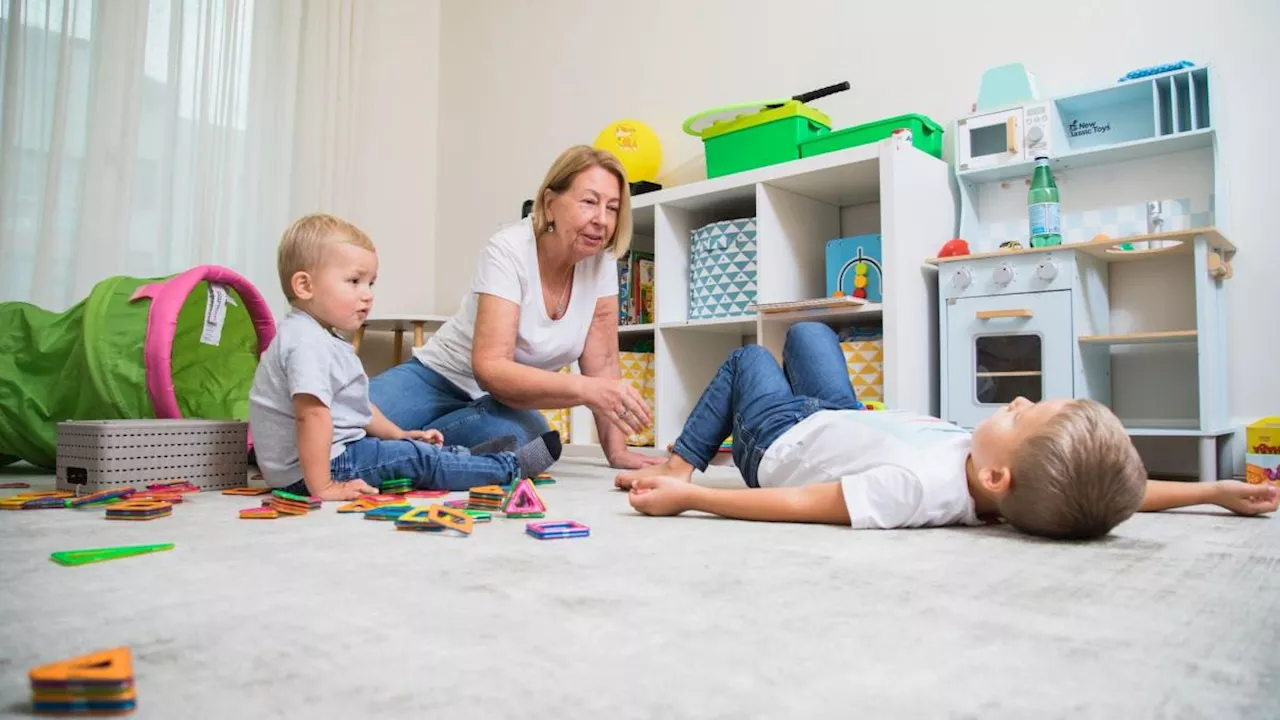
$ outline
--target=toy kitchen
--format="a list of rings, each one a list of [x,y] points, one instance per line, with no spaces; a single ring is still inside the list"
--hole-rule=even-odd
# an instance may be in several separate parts
[[[940,415],[969,429],[1018,396],[1030,399],[1091,398],[1111,407],[1133,435],[1196,440],[1201,479],[1217,479],[1222,440],[1234,433],[1227,411],[1226,299],[1235,247],[1225,238],[1224,193],[1211,96],[1212,68],[1181,63],[1163,71],[1135,73],[1103,88],[1041,100],[1029,82],[1004,105],[983,107],[955,123],[953,138],[961,208],[960,235],[966,250],[927,261],[938,269]],[[1035,194],[1033,179],[1051,178],[1053,234],[1032,236]]]

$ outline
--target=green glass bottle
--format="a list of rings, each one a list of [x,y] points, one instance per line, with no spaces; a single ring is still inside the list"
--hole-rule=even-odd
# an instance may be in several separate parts
[[[1048,157],[1036,157],[1036,165],[1028,196],[1028,209],[1031,247],[1055,246],[1062,244],[1059,196],[1058,190],[1050,169]]]

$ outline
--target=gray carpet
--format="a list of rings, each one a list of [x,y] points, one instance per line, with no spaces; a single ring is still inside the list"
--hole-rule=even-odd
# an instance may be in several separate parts
[[[119,644],[133,649],[141,718],[328,717],[836,718],[1275,718],[1280,663],[1280,518],[1237,519],[1208,508],[1136,517],[1105,541],[1082,545],[1030,541],[1002,528],[856,532],[832,527],[745,523],[700,517],[650,519],[633,514],[602,464],[576,459],[554,468],[560,483],[543,489],[552,518],[576,519],[593,527],[590,539],[538,541],[523,535],[523,521],[496,519],[468,538],[413,534],[326,508],[310,516],[269,521],[239,521],[235,511],[257,501],[205,493],[177,507],[171,518],[142,523],[107,523],[101,511],[0,512],[0,713],[26,715],[29,667]],[[176,541],[172,552],[80,567],[59,567],[47,558],[56,549]]]

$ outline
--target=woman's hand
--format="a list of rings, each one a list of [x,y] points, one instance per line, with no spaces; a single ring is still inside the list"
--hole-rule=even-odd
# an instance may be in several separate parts
[[[635,470],[654,465],[661,464],[664,460],[659,457],[655,457],[639,453],[629,450],[623,450],[608,458],[609,466],[615,469],[630,470]]]
[[[596,378],[583,376],[588,385],[583,402],[600,418],[605,418],[626,435],[642,432],[652,424],[651,412],[641,395],[629,381],[605,378]]]

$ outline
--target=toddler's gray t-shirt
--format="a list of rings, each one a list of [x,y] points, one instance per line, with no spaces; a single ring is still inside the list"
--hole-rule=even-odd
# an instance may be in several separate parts
[[[346,445],[364,437],[366,428],[372,419],[372,406],[369,399],[367,374],[351,345],[328,331],[306,312],[293,308],[278,326],[276,336],[260,360],[250,393],[249,421],[258,465],[268,485],[275,488],[286,487],[303,478],[298,453],[293,398],[294,394],[311,394],[331,409],[334,433],[330,454],[331,461],[342,453]]]

